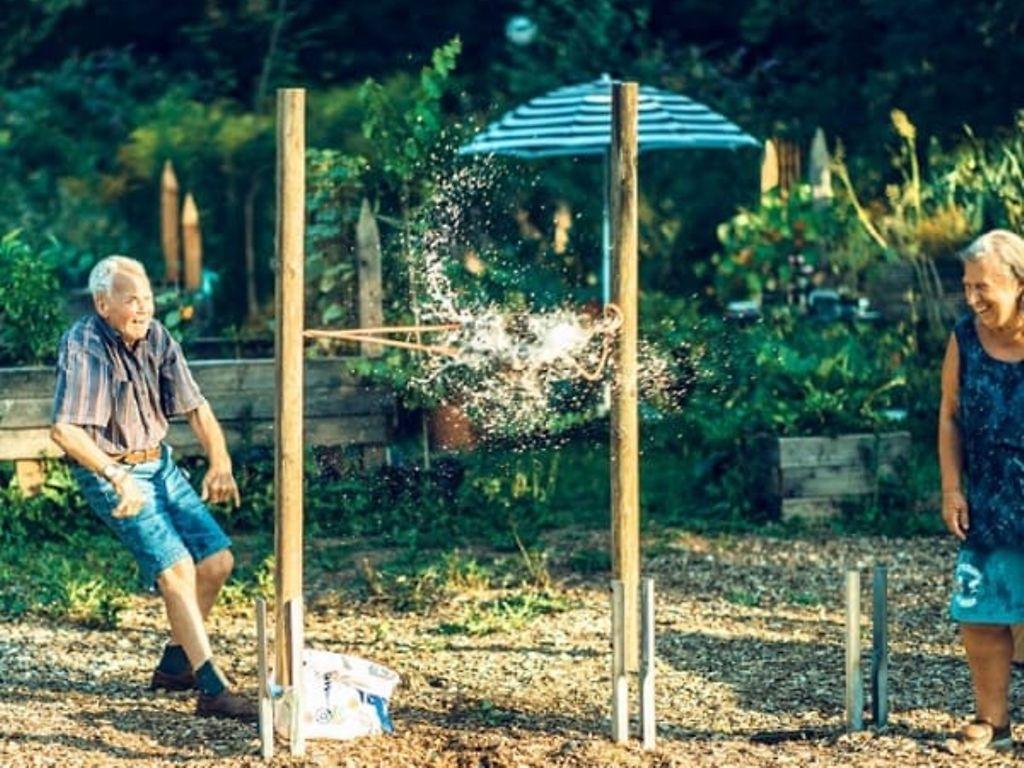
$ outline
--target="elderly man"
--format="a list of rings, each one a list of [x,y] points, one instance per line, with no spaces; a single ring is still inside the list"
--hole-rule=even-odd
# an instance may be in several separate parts
[[[90,506],[135,556],[145,588],[157,587],[164,601],[172,636],[152,677],[150,689],[183,690],[198,688],[197,715],[255,720],[254,703],[231,691],[223,675],[214,663],[204,622],[233,566],[231,542],[211,515],[204,501],[241,503],[222,429],[191,375],[180,346],[154,317],[153,294],[142,264],[122,256],[108,256],[95,265],[88,278],[96,312],[76,321],[60,342],[51,438],[78,464],[73,471]],[[199,497],[172,459],[170,447],[162,443],[171,417],[185,415],[210,460]]]

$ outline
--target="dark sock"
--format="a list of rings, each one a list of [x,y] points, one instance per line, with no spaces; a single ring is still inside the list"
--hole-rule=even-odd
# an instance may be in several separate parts
[[[174,675],[178,675],[190,670],[190,665],[186,655],[181,645],[167,644],[164,649],[163,655],[158,665],[158,669],[162,672]]]
[[[201,692],[205,695],[213,697],[217,696],[226,689],[226,682],[219,671],[211,660],[207,660],[195,672],[197,686]]]

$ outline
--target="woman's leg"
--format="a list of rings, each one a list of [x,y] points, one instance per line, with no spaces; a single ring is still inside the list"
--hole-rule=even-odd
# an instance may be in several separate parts
[[[997,727],[1003,726],[1009,719],[1009,690],[1013,645],[1012,632],[1006,625],[961,624],[963,641],[969,663],[975,695],[977,716]]]

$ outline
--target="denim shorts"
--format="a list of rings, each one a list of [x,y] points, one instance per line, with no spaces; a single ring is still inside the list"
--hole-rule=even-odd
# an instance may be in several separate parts
[[[153,589],[160,573],[188,556],[196,563],[232,545],[230,540],[172,458],[170,446],[164,445],[160,459],[135,465],[126,465],[147,501],[136,516],[117,519],[111,515],[120,500],[111,483],[100,475],[75,464],[72,472],[89,506],[117,536],[130,551],[138,563],[140,581],[144,589]]]

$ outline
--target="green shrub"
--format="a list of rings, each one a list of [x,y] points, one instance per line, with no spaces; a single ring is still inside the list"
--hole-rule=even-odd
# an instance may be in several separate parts
[[[12,230],[0,239],[0,365],[24,365],[37,364],[55,358],[57,343],[66,324],[66,317],[63,307],[63,295],[57,278],[56,267],[41,253],[27,245],[19,230]]]

